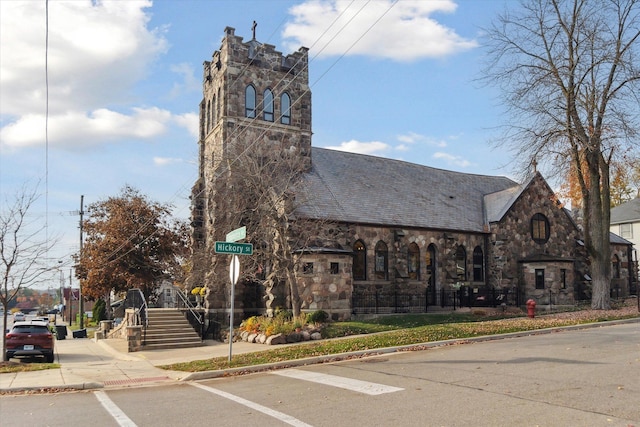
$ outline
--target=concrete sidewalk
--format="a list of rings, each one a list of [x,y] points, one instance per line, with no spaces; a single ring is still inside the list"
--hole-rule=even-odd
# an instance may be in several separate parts
[[[216,341],[205,341],[205,345],[194,348],[128,352],[125,339],[109,339],[96,341],[88,338],[71,338],[69,334],[66,339],[56,341],[56,362],[61,365],[61,369],[50,369],[41,371],[0,374],[0,393],[40,390],[57,391],[67,389],[79,390],[110,387],[135,387],[158,383],[199,380],[212,378],[237,371],[245,372],[285,366],[290,367],[325,361],[335,361],[341,357],[335,355],[321,356],[305,359],[251,367],[233,368],[223,371],[193,372],[171,371],[158,368],[158,366],[175,363],[229,356],[229,345]],[[418,346],[422,348],[436,347],[449,344],[503,339],[513,337],[553,333],[559,330],[597,328],[610,325],[629,323],[640,323],[640,318],[628,319],[497,335],[443,341],[353,352],[341,355],[344,358],[374,354],[392,353]],[[268,350],[269,346],[244,342],[233,342],[231,355]]]
[[[95,388],[137,386],[152,383],[178,381],[191,373],[165,370],[157,367],[161,365],[220,357],[229,357],[229,345],[208,339],[202,347],[134,352],[127,352],[127,342],[123,339],[108,339],[96,341],[88,338],[72,338],[70,333],[65,340],[56,340],[55,349],[56,357],[55,362],[60,364],[60,369],[49,369],[40,371],[9,373],[0,374],[0,393],[34,390],[78,389],[79,390]],[[260,351],[267,349],[262,345],[243,342],[234,342],[232,346],[233,355],[242,353]]]

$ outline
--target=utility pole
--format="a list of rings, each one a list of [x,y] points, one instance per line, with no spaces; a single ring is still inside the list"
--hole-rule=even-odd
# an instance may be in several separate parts
[[[84,319],[83,321],[84,313],[84,308],[82,292],[82,278],[79,278],[78,282],[79,284],[79,311],[80,317],[79,324],[79,328],[82,329],[84,328]],[[83,244],[83,200],[85,196],[81,195],[80,204],[80,212],[79,210],[80,222],[79,226],[80,232],[80,248],[79,252],[80,256],[80,259],[82,259]]]

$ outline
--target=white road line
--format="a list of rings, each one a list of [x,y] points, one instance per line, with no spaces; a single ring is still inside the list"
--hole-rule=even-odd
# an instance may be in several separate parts
[[[298,427],[313,427],[289,415],[280,412],[250,401],[235,395],[210,387],[195,383],[188,383],[193,386],[233,401],[237,403],[268,415],[290,425]]]
[[[277,375],[313,382],[345,389],[370,395],[378,395],[386,393],[390,393],[405,390],[401,388],[353,379],[333,375],[317,373],[308,371],[293,369],[287,369],[285,370],[273,371],[272,374]]]
[[[105,392],[101,391],[95,391],[94,394],[99,401],[102,405],[107,411],[115,420],[119,426],[126,427],[138,427],[131,419],[127,417],[125,413],[109,398]]]

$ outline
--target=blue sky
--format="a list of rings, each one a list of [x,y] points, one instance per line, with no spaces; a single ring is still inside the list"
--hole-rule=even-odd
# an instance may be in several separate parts
[[[4,207],[22,185],[38,186],[41,197],[31,213],[59,242],[50,254],[52,264],[72,265],[70,256],[79,249],[78,214],[81,194],[87,205],[117,194],[124,185],[131,185],[155,201],[174,205],[176,216],[187,218],[189,211],[189,193],[197,174],[197,110],[201,98],[202,64],[219,48],[225,26],[235,27],[236,34],[250,40],[252,21],[257,21],[257,39],[287,54],[303,46],[310,48],[310,82],[312,93],[313,145],[404,160],[444,169],[480,174],[511,176],[508,153],[490,148],[504,119],[495,90],[476,83],[483,65],[482,32],[507,5],[518,8],[518,3],[505,0],[342,1],[316,0],[211,0],[103,1],[78,0],[49,2],[48,101],[48,140],[45,131],[46,96],[45,61],[45,0],[0,1],[0,196]]]

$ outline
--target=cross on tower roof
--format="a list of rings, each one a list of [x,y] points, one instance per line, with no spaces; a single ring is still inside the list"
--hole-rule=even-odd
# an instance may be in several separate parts
[[[252,26],[253,39],[255,40],[256,38],[256,30],[257,24],[255,20],[254,19]]]

